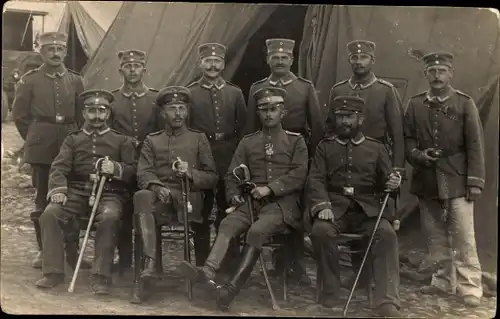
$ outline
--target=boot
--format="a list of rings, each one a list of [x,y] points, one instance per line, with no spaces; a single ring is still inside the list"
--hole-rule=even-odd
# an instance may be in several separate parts
[[[395,305],[389,303],[385,303],[385,304],[380,305],[376,310],[377,315],[381,317],[390,318],[401,318],[402,316],[401,312],[399,311]]]
[[[36,269],[41,269],[42,267],[42,261],[43,257],[42,250],[42,241],[40,224],[38,220],[31,220],[33,221],[35,233],[39,251],[32,262],[32,267]]]
[[[104,276],[96,274],[93,274],[90,278],[90,287],[94,294],[99,295],[107,295],[109,294],[109,290],[110,282],[108,278]]]
[[[48,288],[46,289],[52,288],[64,282],[64,274],[45,274],[42,279],[41,279],[36,282],[36,286],[39,288]]]
[[[221,233],[219,233],[207,259],[204,266],[200,269],[185,261],[181,263],[179,270],[184,276],[195,282],[208,284],[210,288],[217,286],[215,282],[216,275],[220,268],[221,264],[230,248],[231,238]]]
[[[232,302],[241,289],[248,280],[255,265],[260,255],[261,250],[249,245],[246,245],[243,250],[241,262],[239,264],[237,269],[229,283],[221,287],[219,285],[217,288],[217,307],[221,310],[228,310]]]
[[[156,257],[156,229],[155,220],[153,214],[149,213],[138,213],[138,219],[139,229],[143,243],[143,251],[145,259],[145,264],[143,269],[141,272],[141,279],[149,280],[155,278],[156,272],[155,255]]]
[[[193,228],[195,229],[194,238],[194,244],[195,256],[196,266],[201,267],[204,265],[207,259],[210,252],[210,229],[208,224],[198,224]]]

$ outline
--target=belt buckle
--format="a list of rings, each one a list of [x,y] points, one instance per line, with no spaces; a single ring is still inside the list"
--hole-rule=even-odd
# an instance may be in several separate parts
[[[215,133],[215,140],[218,141],[222,140],[224,138],[225,134],[223,133]]]
[[[61,115],[56,115],[55,120],[56,118],[56,123],[64,123],[65,117]]]
[[[346,196],[353,196],[354,194],[354,187],[346,186],[344,186],[342,190],[343,195]]]

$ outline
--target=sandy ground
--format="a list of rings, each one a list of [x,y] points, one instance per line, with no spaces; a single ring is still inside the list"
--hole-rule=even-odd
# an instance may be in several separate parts
[[[134,315],[187,315],[298,316],[341,316],[342,308],[348,294],[348,290],[343,290],[337,306],[332,309],[326,309],[314,303],[316,271],[316,266],[312,260],[308,259],[308,274],[313,280],[313,285],[307,288],[291,285],[287,302],[279,300],[281,311],[272,311],[269,296],[262,277],[256,268],[249,282],[238,297],[228,313],[216,311],[213,298],[202,295],[202,291],[195,288],[194,293],[195,299],[189,303],[186,295],[183,280],[174,268],[182,259],[182,242],[174,240],[164,241],[164,276],[158,283],[150,300],[140,305],[133,305],[128,302],[132,281],[132,273],[125,273],[122,277],[114,276],[111,296],[99,297],[92,294],[88,286],[89,271],[81,271],[74,293],[66,292],[73,272],[68,266],[65,284],[51,290],[39,290],[33,285],[41,276],[41,271],[31,268],[31,261],[36,251],[34,232],[28,218],[31,209],[34,192],[30,185],[29,177],[18,172],[17,166],[8,159],[3,159],[2,162],[1,205],[1,305],[3,311],[13,314],[111,314]],[[496,312],[496,297],[484,297],[481,306],[475,309],[467,309],[454,297],[438,298],[417,293],[419,284],[402,279],[400,290],[403,314],[408,317],[460,318],[492,318]],[[12,123],[2,123],[2,144],[5,154],[16,150],[23,144]],[[349,313],[351,317],[369,316],[374,315],[362,290],[354,294]],[[420,234],[415,234],[414,239],[402,240],[399,245],[413,245],[417,242],[421,243]],[[279,299],[282,294],[278,281],[273,279],[272,284]],[[92,242],[87,252],[87,258],[91,259],[93,251]],[[416,254],[422,254],[421,246],[413,249]],[[351,275],[347,269],[344,276]]]

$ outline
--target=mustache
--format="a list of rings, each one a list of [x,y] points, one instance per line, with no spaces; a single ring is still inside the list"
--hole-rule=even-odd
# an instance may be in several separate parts
[[[435,80],[430,83],[435,84],[440,84],[444,82],[440,80],[439,80]]]

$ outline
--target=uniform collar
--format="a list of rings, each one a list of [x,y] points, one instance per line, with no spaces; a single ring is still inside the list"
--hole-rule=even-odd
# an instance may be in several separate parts
[[[442,97],[437,96],[433,96],[429,88],[426,92],[426,97],[424,101],[425,102],[439,103],[441,104],[451,98],[451,96],[455,94],[456,92],[456,90],[452,87],[450,85],[448,93],[446,96]]]
[[[352,76],[351,77],[348,82],[350,87],[355,90],[358,85],[360,89],[365,89],[373,84],[377,81],[377,78],[373,72],[371,72],[367,75],[368,76],[361,81],[362,82],[356,81],[355,82]]]
[[[222,77],[219,77],[217,81],[214,83],[210,82],[204,77],[202,77],[198,82],[202,88],[211,89],[214,87],[220,91],[224,86],[225,86],[226,82]]]
[[[49,67],[45,64],[44,63],[41,67],[41,69],[44,73],[45,75],[46,76],[53,79],[57,77],[62,78],[65,74],[67,70],[64,65],[62,65],[56,69],[51,68]]]
[[[99,131],[97,130],[95,130],[88,125],[84,125],[84,127],[82,130],[85,135],[90,136],[94,133],[96,133],[101,136],[105,134],[111,130],[110,128],[106,126],[105,128]]]
[[[297,79],[297,76],[295,75],[291,72],[288,73],[288,74],[279,78],[275,76],[272,73],[268,78],[268,80],[271,85],[275,86],[280,82],[282,86],[285,86]]]
[[[144,84],[137,90],[131,91],[127,91],[125,90],[125,86],[122,85],[120,88],[120,92],[126,97],[129,98],[133,97],[140,98],[146,95],[146,94],[149,90],[149,88]]]
[[[350,140],[354,145],[358,145],[362,143],[365,139],[365,136],[360,132],[354,137],[350,139]],[[339,144],[343,145],[347,145],[347,143],[349,140],[343,140],[338,137],[335,137],[335,139]]]
[[[273,137],[281,134],[284,133],[284,130],[282,126],[280,124],[279,126],[272,128],[268,129],[266,128],[262,128],[262,134],[267,137]]]
[[[183,125],[181,128],[173,130],[170,126],[166,126],[165,130],[165,134],[168,136],[179,136],[183,134],[188,131],[188,129],[186,125]]]

